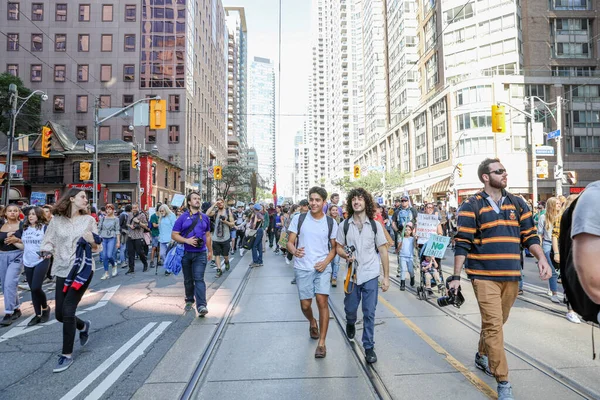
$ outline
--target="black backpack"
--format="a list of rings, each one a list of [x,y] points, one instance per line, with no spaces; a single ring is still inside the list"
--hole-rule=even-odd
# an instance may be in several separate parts
[[[377,246],[376,236],[377,234],[377,230],[376,221],[372,219],[369,219],[370,223],[372,229],[374,234],[374,238],[376,253],[379,253],[379,250]],[[343,229],[344,231],[344,236],[346,239],[349,228],[349,223],[347,218],[343,223],[344,225]]]
[[[573,213],[578,200],[577,198],[563,213],[560,224],[559,248],[560,260],[560,273],[564,290],[568,301],[574,311],[578,314],[586,321],[598,323],[598,314],[600,311],[600,305],[596,304],[588,297],[580,283],[577,273],[573,263],[571,233],[573,218]]]
[[[326,215],[328,227],[328,234],[327,238],[328,246],[329,250],[331,250],[331,244],[330,239],[333,228],[333,225],[334,221],[332,217]],[[296,247],[298,244],[301,227],[305,220],[308,213],[301,213],[299,217],[299,219],[297,229],[297,234]]]

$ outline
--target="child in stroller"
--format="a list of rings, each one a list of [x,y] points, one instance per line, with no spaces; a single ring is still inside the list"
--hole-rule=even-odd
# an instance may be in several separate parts
[[[421,264],[421,291],[426,299],[426,295],[434,295],[433,291],[431,287],[432,283],[436,284],[438,288],[438,292],[443,293],[445,288],[443,283],[443,279],[441,275],[441,271],[434,257],[425,256]]]

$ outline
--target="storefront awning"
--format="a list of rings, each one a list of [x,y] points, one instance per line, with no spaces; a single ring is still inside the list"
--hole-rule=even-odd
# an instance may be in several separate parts
[[[433,194],[440,193],[446,194],[447,193],[449,189],[450,177],[447,177],[435,183],[431,186],[429,191]]]

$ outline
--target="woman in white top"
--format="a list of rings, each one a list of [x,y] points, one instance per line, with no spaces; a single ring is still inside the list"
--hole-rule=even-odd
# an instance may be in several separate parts
[[[50,259],[45,259],[39,256],[41,246],[47,227],[43,209],[39,207],[31,207],[28,212],[21,235],[21,240],[24,247],[23,258],[23,264],[25,268],[25,275],[31,291],[32,302],[35,313],[35,315],[27,325],[32,326],[42,323],[48,322],[50,314],[50,308],[47,303],[46,295],[42,287],[50,263]]]
[[[76,317],[77,307],[89,285],[93,277],[94,259],[91,260],[91,274],[82,286],[78,290],[71,286],[64,291],[66,280],[75,262],[78,242],[81,237],[90,244],[93,252],[100,252],[103,245],[95,243],[94,234],[99,233],[95,219],[87,213],[88,201],[86,192],[78,189],[70,189],[57,203],[53,210],[53,217],[48,226],[41,248],[43,257],[54,256],[53,270],[56,277],[56,289],[55,307],[56,319],[63,324],[63,338],[62,353],[53,372],[62,372],[71,366],[73,362],[72,355],[74,344],[76,329],[80,331],[79,335],[81,346],[85,345],[89,340],[90,321],[84,321]]]
[[[159,243],[160,247],[159,258],[159,265],[163,265],[166,255],[167,248],[171,240],[171,235],[176,219],[175,215],[166,204],[162,204],[158,210],[159,220],[158,224],[159,226]],[[165,271],[165,275],[169,275],[169,271]]]

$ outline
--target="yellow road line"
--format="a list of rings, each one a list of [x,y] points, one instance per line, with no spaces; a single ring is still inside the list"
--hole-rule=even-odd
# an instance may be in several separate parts
[[[459,361],[450,354],[430,337],[414,323],[393,306],[380,295],[377,299],[383,304],[398,318],[403,322],[424,341],[439,354],[443,356],[446,362],[447,362],[458,371],[476,388],[490,399],[497,399],[497,392],[472,372]]]

